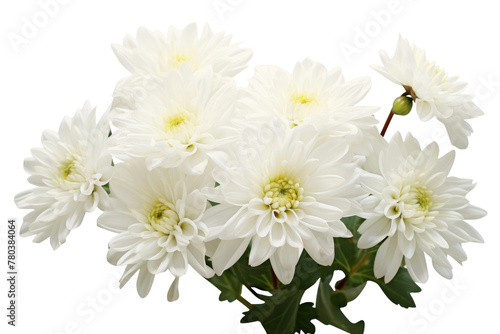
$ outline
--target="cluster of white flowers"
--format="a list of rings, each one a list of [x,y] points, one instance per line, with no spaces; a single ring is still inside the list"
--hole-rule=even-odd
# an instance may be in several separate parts
[[[375,258],[374,275],[390,281],[404,261],[413,279],[423,283],[427,278],[426,253],[441,276],[450,278],[452,274],[448,255],[460,263],[466,259],[461,243],[482,241],[481,237],[465,220],[481,218],[485,212],[469,203],[465,197],[473,187],[472,181],[448,177],[454,158],[453,151],[440,158],[436,142],[422,149],[417,140],[410,135],[404,141],[398,133],[389,143],[378,132],[374,115],[378,108],[358,105],[371,88],[371,80],[363,77],[346,82],[339,68],[329,70],[323,65],[308,59],[298,63],[291,73],[276,66],[259,66],[246,88],[237,87],[233,76],[244,70],[252,52],[232,43],[225,33],[215,34],[206,26],[200,36],[194,23],[181,30],[171,28],[166,35],[140,28],[136,37],[127,36],[121,45],[114,45],[113,49],[119,60],[131,74],[117,83],[111,109],[96,126],[95,113],[88,103],[71,118],[64,119],[58,133],[46,131],[42,137],[43,149],[32,149],[33,157],[25,160],[25,167],[35,188],[18,194],[15,200],[19,207],[34,210],[25,216],[21,235],[36,235],[35,242],[49,238],[54,249],[64,243],[69,232],[80,225],[85,214],[99,206],[103,212],[98,221],[98,226],[118,234],[109,242],[108,261],[114,265],[126,267],[120,283],[122,287],[138,271],[137,290],[143,298],[150,292],[155,275],[168,270],[175,277],[167,299],[178,299],[178,278],[186,273],[189,265],[204,277],[221,274],[239,260],[250,247],[249,266],[257,266],[269,260],[278,279],[286,285],[292,281],[297,263],[304,249],[319,265],[330,266],[335,258],[334,238],[348,238],[352,235],[340,218],[357,215],[366,219],[360,228],[359,248],[369,248],[381,244]],[[382,54],[383,66],[376,69],[391,80],[401,84],[417,104],[417,112],[424,121],[436,117],[446,125],[452,141],[457,147],[466,147],[471,129],[464,119],[479,115],[481,111],[462,92],[465,86],[425,59],[425,54],[401,38],[393,60]],[[211,259],[211,267],[206,264],[206,255]]]

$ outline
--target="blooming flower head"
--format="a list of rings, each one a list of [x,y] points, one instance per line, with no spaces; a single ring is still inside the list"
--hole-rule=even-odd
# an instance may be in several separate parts
[[[472,132],[472,128],[465,120],[483,115],[482,111],[472,102],[472,96],[462,94],[468,84],[458,81],[458,76],[449,76],[447,72],[431,61],[427,60],[425,51],[419,48],[400,37],[394,55],[391,59],[384,51],[379,51],[383,66],[374,65],[371,67],[395,83],[402,85],[406,91],[416,103],[417,112],[421,121],[427,121],[434,117],[445,125],[452,144],[458,148],[465,149],[468,145],[468,137]]]
[[[117,164],[114,178],[110,183],[110,208],[98,218],[98,226],[119,234],[109,242],[108,261],[113,264],[126,267],[120,282],[122,288],[138,270],[137,290],[141,297],[147,296],[151,288],[155,275],[168,270],[176,277],[168,294],[168,299],[172,301],[178,298],[178,278],[186,273],[189,264],[204,277],[210,277],[214,273],[205,263],[205,249],[204,240],[208,230],[202,219],[207,202],[206,198],[198,189],[213,184],[209,178],[186,176],[177,169],[156,169],[150,172],[146,169],[144,161],[137,159]]]
[[[229,149],[228,145],[238,137],[238,128],[232,124],[237,117],[235,110],[235,102],[238,94],[234,80],[216,75],[210,70],[193,73],[184,64],[179,70],[173,71],[160,80],[156,87],[148,91],[144,99],[137,104],[136,110],[128,110],[115,116],[112,123],[118,128],[113,135],[113,153],[120,158],[125,160],[131,157],[145,157],[148,169],[163,167],[168,168],[182,166],[187,173],[196,174],[207,172],[223,158]]]
[[[226,36],[223,32],[214,34],[207,24],[199,37],[196,24],[191,24],[180,30],[170,26],[167,36],[158,31],[151,31],[145,28],[139,28],[136,37],[126,36],[122,45],[113,44],[113,49],[118,59],[132,75],[119,82],[115,90],[113,106],[127,106],[132,108],[137,97],[143,91],[144,83],[157,77],[163,77],[173,70],[177,70],[184,64],[193,72],[210,68],[215,72],[223,76],[231,77],[242,71],[253,54],[250,49],[242,48],[235,44],[231,44],[231,36]]]
[[[380,153],[377,164],[369,164],[372,168],[362,178],[362,184],[372,195],[362,201],[363,213],[359,215],[366,219],[359,229],[361,236],[358,242],[358,248],[370,248],[383,241],[375,256],[374,273],[377,278],[384,276],[386,284],[395,276],[404,257],[406,266],[412,278],[418,282],[426,282],[428,275],[425,253],[431,258],[435,270],[441,275],[447,278],[452,278],[452,267],[447,257],[450,256],[459,263],[467,259],[461,244],[465,242],[482,242],[482,238],[477,231],[463,220],[482,218],[487,212],[470,204],[466,197],[467,193],[473,189],[474,185],[471,181],[448,176],[454,160],[454,150],[439,159],[438,145],[434,142],[422,150],[417,140],[410,135],[403,141],[398,132]]]
[[[117,57],[124,67],[133,74],[160,76],[167,74],[171,71],[179,68],[181,64],[187,64],[192,71],[212,67],[215,72],[225,76],[233,76],[243,70],[252,54],[251,50],[242,48],[235,44],[230,44],[231,36],[227,36],[222,32],[215,35],[207,24],[199,37],[197,25],[193,23],[181,30],[171,26],[166,37],[160,31],[151,31],[145,28],[139,28],[136,37],[126,36],[123,42],[123,46],[114,44],[113,49]]]
[[[292,280],[297,262],[304,248],[317,263],[324,265],[331,265],[334,258],[334,237],[350,237],[350,233],[340,219],[356,210],[356,205],[352,200],[358,196],[360,189],[356,185],[357,177],[356,166],[352,164],[345,140],[320,136],[311,124],[290,132],[283,127],[274,128],[263,127],[257,135],[246,134],[247,146],[240,146],[238,159],[231,168],[216,174],[216,179],[220,184],[208,198],[220,204],[207,210],[204,219],[211,231],[209,239],[219,238],[220,242],[212,257],[214,271],[219,275],[234,264],[241,256],[251,242],[249,262],[250,266],[256,266],[269,259],[273,269],[281,282],[288,284]]]
[[[86,212],[91,212],[108,197],[102,186],[108,183],[112,175],[111,157],[107,152],[107,140],[109,132],[109,125],[105,122],[100,122],[96,127],[96,115],[89,102],[86,102],[81,110],[77,110],[73,118],[63,118],[58,133],[48,130],[44,131],[42,137],[43,148],[35,148],[31,150],[33,157],[25,159],[24,164],[25,170],[31,175],[28,180],[35,188],[16,194],[15,201],[18,208],[33,210],[24,217],[20,233],[23,236],[36,235],[33,242],[40,242],[50,237],[51,246],[55,249],[65,242],[69,232],[80,225]]]
[[[276,66],[260,66],[256,68],[254,77],[250,81],[245,102],[251,112],[251,116],[261,116],[265,120],[273,115],[281,121],[283,125],[292,129],[303,124],[314,124],[320,128],[327,129],[329,134],[337,136],[349,136],[351,145],[362,141],[366,144],[370,141],[360,139],[363,130],[374,129],[377,122],[373,115],[377,108],[356,106],[368,92],[371,86],[371,81],[367,76],[346,82],[339,67],[329,70],[323,65],[308,58],[296,64],[292,74]]]

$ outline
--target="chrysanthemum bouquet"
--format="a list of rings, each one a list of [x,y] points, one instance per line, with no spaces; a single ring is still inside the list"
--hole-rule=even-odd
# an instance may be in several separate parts
[[[339,67],[331,70],[309,58],[297,64],[291,73],[276,66],[258,66],[247,87],[238,87],[232,77],[244,69],[252,51],[231,43],[230,35],[214,34],[206,26],[200,36],[195,24],[182,30],[170,29],[167,35],[141,28],[135,37],[127,36],[121,45],[113,45],[113,50],[130,75],[117,82],[111,106],[96,123],[96,112],[88,102],[72,117],[62,121],[58,132],[44,131],[41,148],[35,148],[24,164],[34,188],[16,195],[17,207],[32,210],[25,217],[20,233],[39,242],[49,239],[54,250],[64,243],[69,233],[81,224],[85,214],[98,208],[103,211],[96,224],[116,234],[109,243],[108,262],[125,268],[119,284],[124,285],[137,273],[137,292],[146,298],[157,275],[169,271],[174,278],[166,297],[172,302],[179,297],[179,279],[191,267],[220,290],[220,300],[239,301],[249,308],[241,322],[260,321],[267,333],[314,333],[313,318],[351,333],[363,333],[364,322],[352,323],[341,310],[361,293],[368,281],[375,282],[392,302],[406,308],[415,306],[412,296],[428,278],[427,260],[431,259],[434,269],[448,280],[453,275],[449,257],[461,264],[467,257],[461,245],[466,242],[483,242],[480,234],[464,220],[481,219],[486,213],[465,198],[475,185],[469,180],[448,176],[454,160],[454,151],[441,156],[436,142],[422,148],[414,136],[396,133],[389,142],[383,137],[393,116],[409,114],[415,102],[419,119],[426,121],[434,117],[443,123],[454,146],[466,149],[472,129],[465,120],[483,114],[464,92],[466,85],[427,59],[424,52],[400,37],[394,57],[381,53],[383,66],[372,67],[402,88],[402,95],[396,99],[381,134],[377,131],[376,108],[358,105],[372,86],[368,77],[346,81]],[[302,302],[303,293],[319,281],[316,302]],[[253,304],[242,296],[243,287],[262,302]],[[334,271],[343,272],[343,278],[332,283]]]

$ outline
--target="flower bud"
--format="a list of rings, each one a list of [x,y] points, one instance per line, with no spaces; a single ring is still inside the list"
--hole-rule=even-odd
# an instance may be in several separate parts
[[[409,114],[412,108],[412,106],[413,102],[411,98],[406,96],[400,96],[394,100],[393,105],[392,112],[397,115],[405,115]]]

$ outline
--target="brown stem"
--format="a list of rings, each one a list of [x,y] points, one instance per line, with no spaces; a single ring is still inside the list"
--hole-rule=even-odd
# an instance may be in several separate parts
[[[387,130],[392,119],[394,115],[391,108],[391,110],[386,121],[380,134],[383,138],[384,137]]]
[[[280,282],[275,273],[272,267],[271,268],[272,281],[274,290],[279,290]]]

